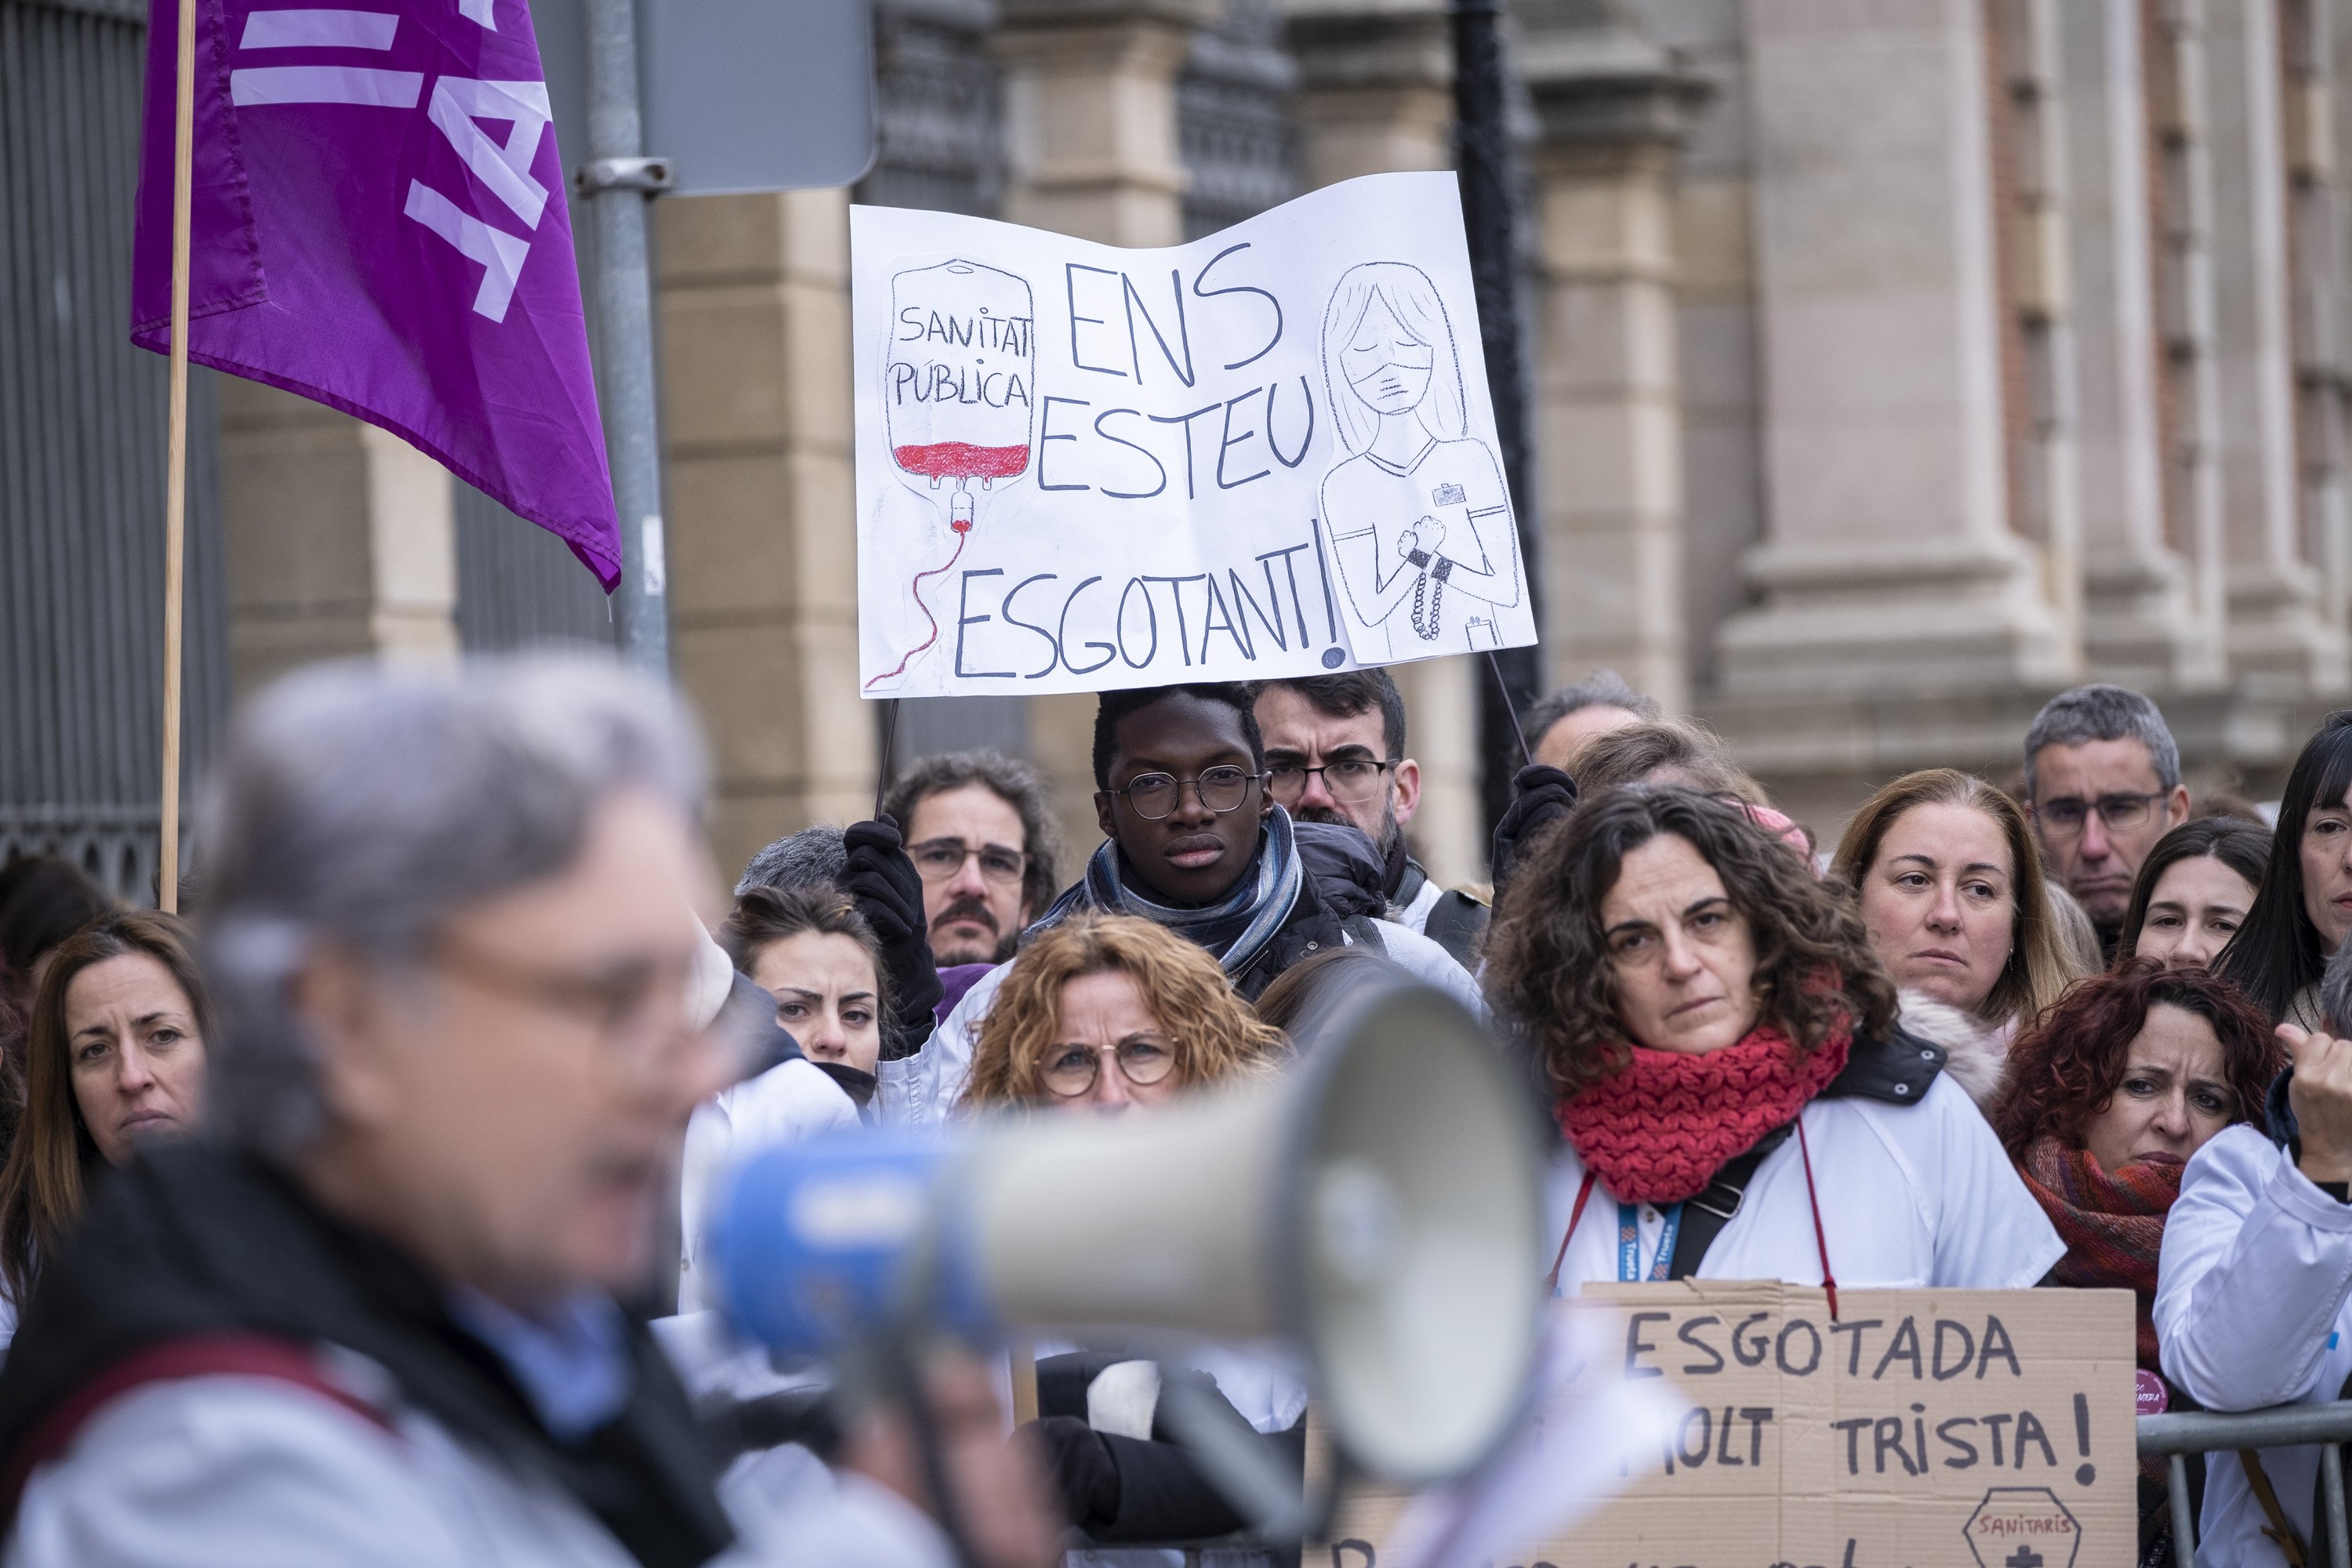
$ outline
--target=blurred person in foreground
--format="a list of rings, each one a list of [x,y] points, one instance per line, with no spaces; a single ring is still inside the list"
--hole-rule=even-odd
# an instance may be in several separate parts
[[[2195,818],[2164,835],[2143,860],[2118,937],[2118,963],[2132,956],[2156,959],[2174,967],[2210,967],[2245,921],[2264,875],[2272,844],[2271,829],[2258,822],[2227,815]]]
[[[1249,689],[1234,683],[1111,690],[1100,696],[1094,739],[1097,816],[1107,839],[1090,857],[1083,879],[1062,894],[1024,939],[1090,910],[1147,918],[1206,950],[1244,1000],[1256,997],[1287,967],[1328,946],[1368,945],[1476,1010],[1483,1005],[1470,975],[1436,943],[1409,929],[1380,920],[1381,865],[1366,836],[1351,827],[1297,822],[1266,795],[1265,753]],[[885,1117],[917,1123],[938,1121],[962,1095],[974,1041],[1008,968],[1000,966],[974,984],[904,1077],[885,1072]]]
[[[2064,1249],[1967,1095],[1944,1073],[1944,1052],[1897,1025],[1895,993],[1846,900],[1732,805],[1685,789],[1617,789],[1581,805],[1562,829],[1538,841],[1498,909],[1487,948],[1487,982],[1496,1012],[1530,1048],[1563,1141],[1552,1187],[1556,1289],[1570,1295],[1587,1281],[1764,1278],[1829,1289],[1882,1287],[2022,1288],[2035,1283]]]
[[[2165,1379],[2206,1410],[2234,1411],[2352,1398],[2352,948],[2338,946],[2312,998],[2319,1027],[2282,1021],[2274,1030],[2291,1065],[2270,1083],[2262,1122],[2226,1125],[2189,1157],[2163,1234],[2153,1315]],[[2317,1492],[2322,1450],[2304,1446],[2210,1457],[2199,1532],[2199,1563],[2262,1568],[2328,1559]],[[2297,858],[2284,835],[2269,869]]]
[[[968,1114],[1140,1115],[1166,1109],[1192,1095],[1265,1076],[1286,1051],[1282,1036],[1254,1016],[1205,951],[1149,921],[1086,911],[1036,936],[1013,963],[982,1027],[961,1110]],[[1155,1429],[1159,1390],[1165,1376],[1202,1378],[1258,1431],[1280,1435],[1286,1458],[1303,1466],[1306,1387],[1276,1363],[1237,1348],[1202,1346],[1182,1360],[1145,1360],[1125,1350],[1041,1342],[1035,1347],[1039,1419],[1030,1428],[1047,1452],[1067,1519],[1094,1543],[1194,1542],[1232,1534],[1248,1522],[1202,1476],[1189,1454]],[[1073,1551],[1070,1563],[1159,1563],[1160,1556]],[[1263,1550],[1208,1554],[1229,1568],[1269,1560]]]
[[[217,1563],[691,1564],[718,1557],[741,1530],[764,1561],[832,1516],[729,1518],[688,1398],[646,1327],[615,1302],[647,1287],[658,1260],[657,1225],[689,1110],[734,1077],[737,1034],[704,1028],[708,942],[692,917],[715,894],[698,836],[699,748],[666,695],[608,660],[545,657],[428,668],[321,666],[264,692],[237,722],[203,818],[207,968],[215,986],[206,1136],[152,1148],[100,1188],[79,1228],[47,1259],[0,1380],[0,1471],[23,1482],[5,1501],[12,1563],[184,1563],[194,1543]],[[865,1510],[864,1536],[924,1540],[929,1527],[883,1487],[862,1487],[833,1505]],[[967,1486],[975,1539],[1017,1488]],[[1037,1532],[1013,1528],[988,1562],[1034,1561]]]
[[[30,1300],[41,1266],[79,1218],[100,1171],[130,1164],[139,1142],[191,1131],[201,1117],[205,1099],[206,1038],[212,1032],[206,992],[182,921],[162,913],[117,911],[84,926],[55,949],[35,1006],[27,1042],[26,1103],[0,1175],[0,1273],[12,1329],[16,1304]]]
[[[1381,890],[1388,907],[1383,917],[1431,938],[1466,968],[1475,966],[1476,946],[1486,927],[1489,910],[1468,893],[1441,888],[1410,853],[1405,830],[1421,805],[1420,764],[1406,753],[1406,709],[1393,679],[1386,669],[1375,667],[1326,676],[1268,681],[1259,686],[1253,710],[1265,740],[1270,794],[1297,821],[1353,826],[1370,837],[1383,864]]]
[[[1879,961],[1893,982],[1906,992],[1905,1016],[1924,1021],[1932,1004],[1947,1008],[1975,1042],[1964,1054],[1948,1031],[1936,1031],[1954,1055],[1954,1071],[1980,1103],[1990,1103],[1998,1086],[2000,1062],[2015,1035],[2086,973],[2087,952],[2071,954],[2025,820],[2013,800],[1984,781],[1957,770],[1935,769],[1907,774],[1877,791],[1852,816],[1832,860],[1831,878],[1851,888]]]
[[[1613,669],[1603,669],[1538,700],[1526,713],[1522,728],[1535,763],[1573,773],[1573,762],[1584,745],[1595,737],[1635,723],[1655,721],[1664,717],[1662,706],[1654,699],[1636,690]]]
[[[922,758],[889,785],[882,813],[899,826],[909,854],[924,880],[924,914],[936,963],[942,970],[965,969],[976,973],[1013,958],[1021,932],[1050,903],[1058,889],[1056,858],[1045,787],[1033,767],[993,750],[937,754]]]
[[[2274,1021],[2315,1033],[2330,1027],[2318,994],[2321,976],[2352,929],[2352,709],[2328,714],[2301,750],[2284,787],[2270,853],[2255,897],[2239,931],[2213,963]],[[2352,1017],[2338,1017],[2336,1025],[2352,1029]]]
[[[2021,1036],[2010,1058],[2007,1080],[1991,1119],[2003,1145],[2068,1248],[2052,1271],[2050,1283],[2067,1288],[2129,1289],[2137,1302],[2136,1359],[2142,1371],[2160,1376],[2158,1338],[2152,1315],[2163,1235],[2189,1161],[2225,1127],[2259,1123],[2264,1093],[2284,1058],[2261,1016],[2230,985],[2199,967],[2168,967],[2153,958],[2127,958],[2073,990]],[[2141,1562],[2170,1536],[2164,1463],[2144,1464],[2140,1487]]]
[[[2106,958],[2114,956],[2139,866],[2158,840],[2189,817],[2189,795],[2181,781],[2178,746],[2158,707],[2147,696],[2116,686],[2095,683],[2063,692],[2044,705],[2028,729],[2023,748],[2025,784],[2034,835],[2052,877],[2073,895],[2090,917]]]

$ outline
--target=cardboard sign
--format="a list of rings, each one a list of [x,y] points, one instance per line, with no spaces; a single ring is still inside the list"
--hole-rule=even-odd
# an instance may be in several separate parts
[[[858,205],[851,213],[862,685],[869,697],[1046,692],[1306,675],[1536,641],[1512,501],[1503,479],[1454,176],[1406,173],[1366,177],[1315,192],[1211,237],[1168,249],[1123,249],[959,215]]]
[[[1847,1291],[1832,1322],[1822,1291],[1766,1282],[1691,1281],[1591,1289],[1562,1311],[1605,1314],[1603,1330],[1580,1342],[1606,1346],[1540,1417],[1568,1428],[1561,1408],[1612,1384],[1654,1380],[1674,1398],[1651,1457],[1602,1484],[1616,1494],[1568,1531],[1516,1546],[1491,1563],[1535,1568],[2130,1568],[2137,1550],[2133,1304],[2128,1291]],[[1401,1568],[1423,1561],[1432,1536],[1460,1535],[1459,1527],[1409,1515],[1404,1496],[1366,1489],[1349,1499],[1327,1540],[1307,1546],[1305,1568]]]

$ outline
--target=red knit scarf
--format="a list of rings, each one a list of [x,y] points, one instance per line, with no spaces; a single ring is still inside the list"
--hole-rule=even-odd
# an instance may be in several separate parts
[[[1800,1055],[1780,1029],[1762,1025],[1728,1047],[1699,1054],[1630,1046],[1630,1064],[1556,1106],[1558,1124],[1584,1163],[1619,1200],[1660,1205],[1682,1201],[1701,1193],[1721,1168],[1775,1129],[1790,1122],[1845,1068],[1851,1047],[1851,1030],[1841,1026],[1812,1051]]]
[[[2134,1290],[2137,1300],[2137,1358],[2141,1368],[2158,1372],[2158,1341],[2151,1316],[2161,1241],[2168,1210],[2178,1197],[2183,1167],[2179,1164],[2132,1163],[2110,1173],[2086,1151],[2066,1147],[2048,1134],[2030,1145],[2020,1165],[2021,1175],[2056,1228],[2068,1251],[2051,1272],[2056,1283],[2072,1288],[2120,1288]]]

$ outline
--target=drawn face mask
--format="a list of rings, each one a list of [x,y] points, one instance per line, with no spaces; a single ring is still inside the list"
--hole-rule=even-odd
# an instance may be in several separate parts
[[[1370,407],[1382,415],[1405,413],[1421,405],[1432,380],[1434,355],[1432,346],[1409,333],[1382,300],[1375,297],[1341,356],[1343,373],[1353,391]]]

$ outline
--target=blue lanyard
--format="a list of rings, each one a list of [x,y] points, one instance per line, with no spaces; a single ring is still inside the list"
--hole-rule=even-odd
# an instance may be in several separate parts
[[[1638,1282],[1642,1278],[1639,1262],[1639,1230],[1635,1206],[1622,1202],[1619,1205],[1618,1256],[1620,1282]],[[1665,1220],[1649,1278],[1653,1281],[1668,1280],[1683,1206],[1677,1202],[1667,1209]]]

